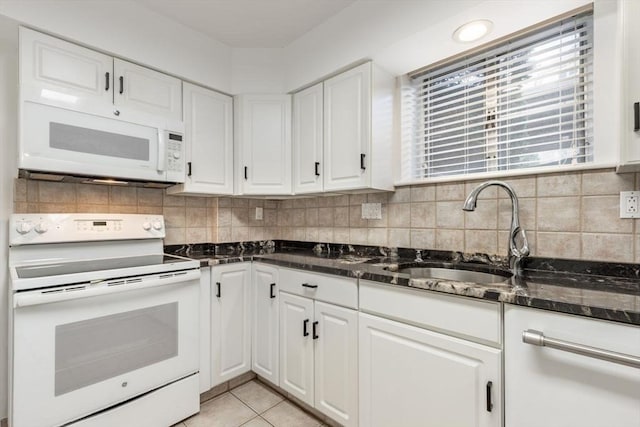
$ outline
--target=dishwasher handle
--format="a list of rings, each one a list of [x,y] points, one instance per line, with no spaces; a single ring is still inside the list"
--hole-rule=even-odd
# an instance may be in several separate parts
[[[529,329],[522,332],[522,340],[524,343],[543,347],[548,347],[577,354],[618,364],[624,365],[640,369],[640,357],[630,355],[611,351],[589,346],[561,340],[545,336],[543,332],[535,330]]]
[[[18,308],[45,304],[98,296],[113,294],[130,291],[155,288],[160,286],[189,284],[200,278],[200,270],[196,269],[167,273],[162,273],[153,275],[149,277],[139,277],[131,278],[127,284],[127,279],[111,280],[105,280],[98,283],[92,283],[77,285],[64,286],[57,289],[17,292],[13,298],[13,308]]]

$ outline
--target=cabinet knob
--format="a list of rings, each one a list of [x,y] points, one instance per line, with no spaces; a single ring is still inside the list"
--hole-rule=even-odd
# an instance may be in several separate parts
[[[115,110],[114,113],[115,116],[119,116],[120,115],[120,111],[119,110]]]

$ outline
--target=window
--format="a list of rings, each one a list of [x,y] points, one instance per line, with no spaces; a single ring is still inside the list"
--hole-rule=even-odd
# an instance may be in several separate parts
[[[405,150],[411,160],[403,165],[405,177],[409,168],[411,180],[446,176],[475,174],[593,162],[593,14],[589,12],[544,27],[522,36],[410,76],[410,83],[404,93],[404,112],[411,112],[404,116]]]

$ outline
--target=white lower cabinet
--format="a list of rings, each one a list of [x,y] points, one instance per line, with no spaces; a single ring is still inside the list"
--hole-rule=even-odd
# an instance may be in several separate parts
[[[604,426],[627,427],[640,427],[640,369],[600,359],[594,349],[625,354],[640,358],[640,327],[523,307],[505,305],[505,426],[510,427],[574,427],[600,427]],[[561,345],[566,342],[591,347],[586,354],[575,354],[559,348],[543,347],[523,342],[523,331],[528,331],[532,334],[543,334],[546,339],[558,341]]]
[[[357,311],[281,291],[280,296],[280,387],[345,426],[358,426],[358,370]]]
[[[211,267],[211,363],[212,367],[211,382],[212,387],[250,371],[251,365],[251,263],[234,263],[226,265]]]
[[[263,378],[278,386],[279,382],[279,338],[278,271],[277,267],[254,263],[252,276],[253,282],[252,311],[253,315],[252,326],[252,370]]]
[[[497,342],[490,346],[481,343],[492,337],[492,331],[500,327],[500,305],[465,298],[413,290],[400,289],[371,282],[360,281],[360,310],[375,314],[359,313],[359,405],[360,426],[373,427],[458,427],[500,427],[502,423],[502,352]],[[487,334],[476,336],[469,324],[486,324]],[[454,305],[456,301],[465,306],[465,311],[457,312]],[[423,305],[423,311],[418,310],[417,304]],[[404,320],[391,320],[384,317]]]
[[[200,286],[200,299],[199,303],[200,315],[200,369],[199,373],[200,386],[199,390],[202,394],[211,388],[211,302],[210,298],[211,292],[211,267],[201,267]]]

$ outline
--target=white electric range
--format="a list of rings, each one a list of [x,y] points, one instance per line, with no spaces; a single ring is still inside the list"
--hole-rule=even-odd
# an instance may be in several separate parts
[[[198,287],[200,274],[198,261],[163,254],[164,221],[161,215],[91,214],[14,214],[10,221],[9,267],[11,280],[10,305],[10,401],[9,418],[11,427],[96,426],[133,425],[154,427],[171,425],[199,411]]]

